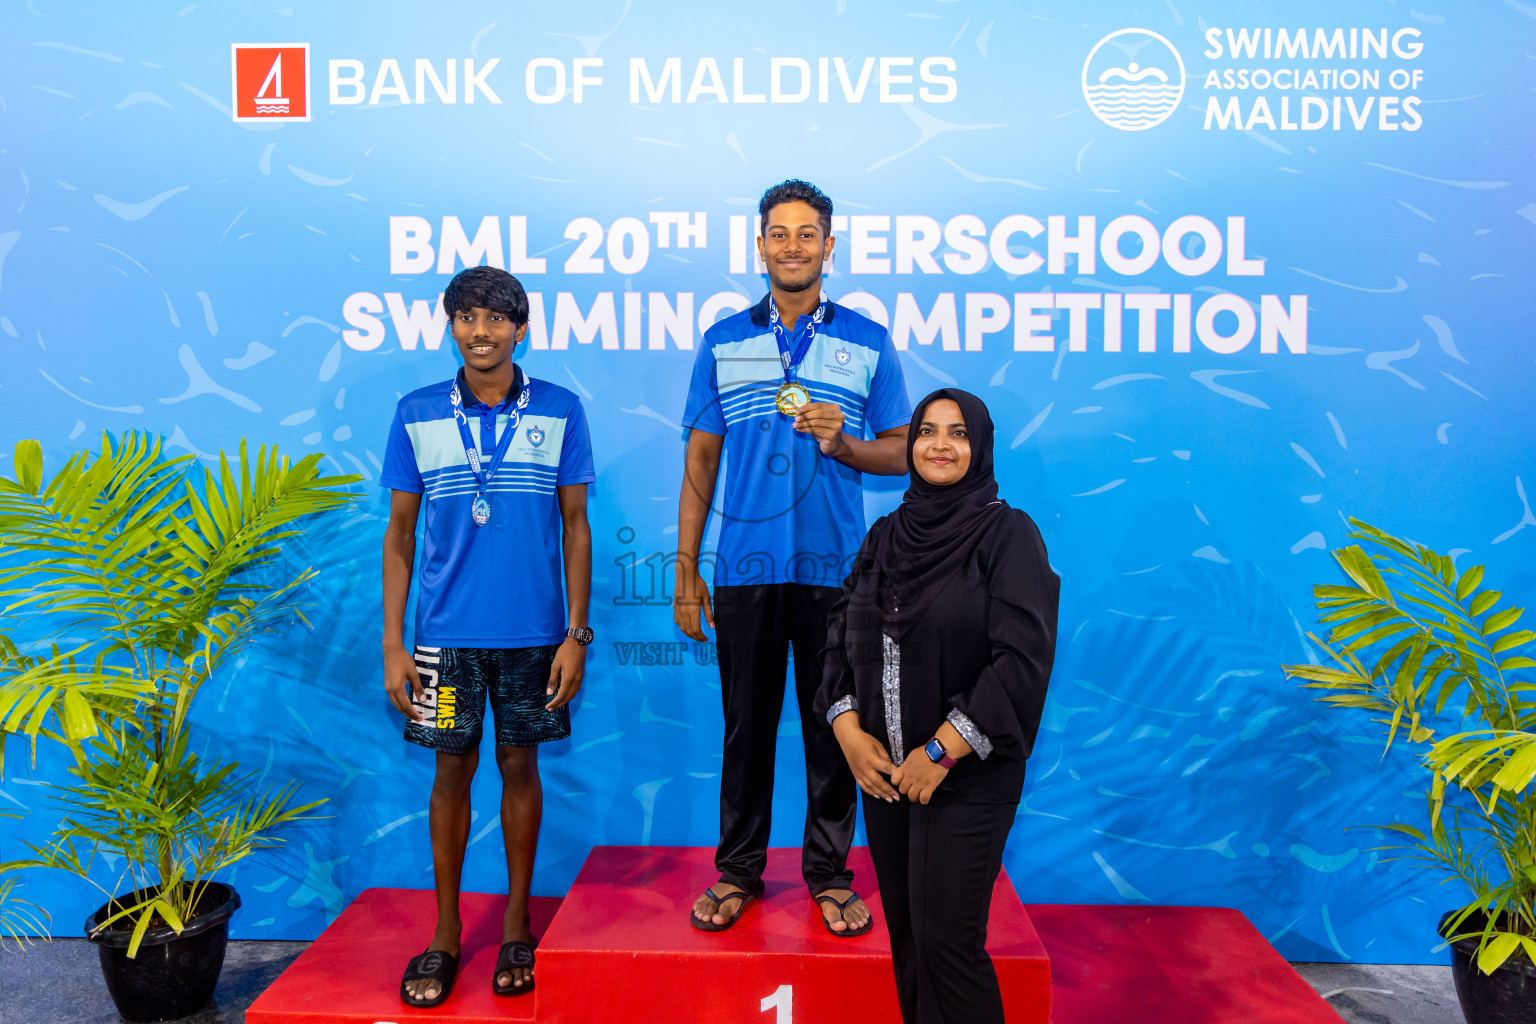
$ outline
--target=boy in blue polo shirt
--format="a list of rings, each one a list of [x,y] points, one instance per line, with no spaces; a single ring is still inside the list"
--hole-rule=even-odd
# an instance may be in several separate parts
[[[831,303],[821,291],[823,268],[833,249],[831,201],[812,184],[794,179],[769,188],[760,201],[761,233],[757,241],[771,289],[758,304],[709,328],[696,355],[683,421],[689,432],[679,515],[674,616],[679,629],[696,640],[707,640],[700,621],[715,628],[725,722],[717,883],[694,900],[689,919],[695,928],[715,932],[731,926],[762,888],[771,813],[775,747],[791,645],[806,765],[808,800],[802,855],[802,874],[832,934],[849,937],[868,933],[873,919],[855,891],[846,861],[854,830],[856,785],[828,723],[811,709],[820,681],[828,613],[866,533],[861,474],[904,475],[910,406],[897,353],[886,330],[853,310]],[[697,566],[705,524],[712,504],[721,521],[714,563],[714,601]],[[722,453],[727,464],[722,496],[714,500]]]
[[[436,751],[429,819],[437,903],[437,926],[427,950],[409,961],[399,992],[406,1005],[434,1007],[447,998],[457,972],[460,947],[459,885],[471,818],[470,798],[487,698],[493,711],[497,762],[503,781],[501,819],[508,869],[509,896],[492,990],[503,996],[533,991],[534,945],[527,905],[542,807],[536,744],[570,736],[568,704],[581,685],[591,630],[587,625],[592,542],[586,515],[586,485],[595,479],[585,415],[575,394],[556,384],[524,376],[512,353],[527,331],[528,300],[518,281],[505,271],[481,266],[456,275],[442,297],[463,366],[455,378],[414,391],[400,400],[388,440],[380,484],[392,489],[390,515],[383,543],[384,685],[395,706],[407,716],[405,739]],[[415,558],[417,518],[425,497],[426,512],[413,653],[403,644],[403,621]]]

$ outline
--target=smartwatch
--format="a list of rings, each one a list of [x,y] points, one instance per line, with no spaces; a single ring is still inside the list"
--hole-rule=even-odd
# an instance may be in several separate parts
[[[592,629],[586,626],[568,628],[565,633],[566,638],[574,639],[579,645],[584,647],[590,644],[593,640],[595,635]]]
[[[929,740],[924,749],[931,761],[946,769],[952,769],[958,761],[948,755],[940,740],[935,736]]]

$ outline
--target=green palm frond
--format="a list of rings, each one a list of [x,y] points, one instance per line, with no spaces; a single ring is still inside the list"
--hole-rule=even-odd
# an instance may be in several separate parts
[[[1536,731],[1502,730],[1493,729],[1464,732],[1442,739],[1425,756],[1426,763],[1444,777],[1476,795],[1487,794],[1489,811],[1493,810],[1502,795],[1519,793],[1529,788],[1536,777]]]
[[[16,890],[21,887],[18,879],[5,874],[8,865],[0,865],[0,951],[9,943],[14,943],[19,951],[32,943],[36,937],[48,938],[48,926],[51,918],[47,911],[16,894]]]
[[[187,597],[183,618],[194,635],[198,624],[237,599],[239,591],[256,585],[232,582],[235,577],[267,563],[277,556],[281,542],[296,535],[295,525],[300,519],[341,507],[351,499],[333,488],[357,480],[353,477],[322,477],[317,473],[321,456],[313,453],[293,465],[274,448],[262,447],[253,463],[241,443],[238,480],[226,456],[220,455],[219,476],[205,468],[202,488],[187,488],[185,508],[176,523],[174,549],[187,576],[196,582]]]
[[[47,911],[16,895],[16,889],[23,887],[13,873],[22,865],[12,863],[0,863],[0,951],[4,950],[8,943],[14,943],[18,951],[23,950],[38,937],[48,940],[49,935],[47,926],[51,919]],[[5,809],[0,809],[0,819],[18,819],[22,814]]]
[[[55,646],[47,658],[31,658],[18,653],[0,656],[0,736],[9,731],[34,736],[41,734],[63,742],[82,741],[100,733],[100,718],[126,716],[152,693],[153,683],[134,674],[130,668],[106,664],[101,658],[82,668],[77,661],[78,656],[90,650],[88,643],[63,652]],[[4,769],[3,750],[0,746],[0,772]],[[55,729],[47,729],[51,716]]]
[[[189,581],[180,574],[172,550],[170,527],[176,497],[183,488],[182,468],[190,457],[165,458],[160,439],[128,434],[119,445],[104,436],[101,453],[93,459],[88,452],[75,456],[44,486],[40,479],[19,472],[20,481],[0,481],[0,543],[8,554],[30,555],[0,572],[0,587],[23,581],[26,586],[3,593],[16,599],[6,611],[27,609],[59,616],[58,629],[100,635],[110,648],[127,649],[139,642],[163,614],[174,609]],[[15,458],[18,469],[41,456],[35,441],[17,444]]]

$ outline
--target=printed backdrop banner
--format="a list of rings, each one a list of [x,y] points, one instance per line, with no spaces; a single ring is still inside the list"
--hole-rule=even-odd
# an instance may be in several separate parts
[[[1405,750],[1382,757],[1378,726],[1320,708],[1279,666],[1320,658],[1310,586],[1339,579],[1329,554],[1354,516],[1453,553],[1515,598],[1532,591],[1530,476],[1536,197],[1531,119],[1536,13],[1529,4],[1070,2],[794,0],[771,7],[619,0],[562,3],[98,4],[29,0],[0,15],[0,472],[16,439],[40,438],[52,468],[108,431],[151,430],[198,457],[264,442],[362,477],[366,502],[292,548],[317,568],[311,622],[266,639],[212,684],[196,714],[206,748],[330,803],[285,849],[240,864],[238,937],[312,937],[365,886],[431,886],[426,812],[433,757],[405,743],[381,685],[379,553],[387,501],[376,480],[396,398],[456,369],[438,298],[451,273],[480,262],[513,270],[531,293],[533,321],[518,360],[586,403],[599,475],[591,495],[596,635],[571,739],[542,752],[546,807],[534,890],[561,894],[594,844],[714,844],[722,722],[713,650],[676,632],[670,612],[684,391],[703,329],[765,291],[752,246],[757,196],[788,176],[812,180],[836,200],[836,253],[826,292],[891,328],[913,398],[943,384],[974,389],[994,411],[1002,494],[1038,521],[1063,582],[1057,671],[1005,865],[1028,902],[1235,905],[1292,959],[1431,960],[1433,921],[1464,895],[1382,855],[1376,823],[1423,820],[1422,785]],[[30,812],[8,829],[0,858],[45,835],[58,816],[37,784],[63,771],[45,744],[34,765],[13,757],[0,804]],[[496,892],[506,884],[490,760],[477,780],[465,888]],[[773,843],[797,844],[804,798],[794,708],[783,718]],[[28,890],[67,935],[100,898],[75,880],[33,874]],[[894,508],[904,484],[869,480],[869,516]]]

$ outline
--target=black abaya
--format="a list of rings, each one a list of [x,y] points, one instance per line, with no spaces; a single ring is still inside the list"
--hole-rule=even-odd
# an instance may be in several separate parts
[[[926,806],[865,798],[865,822],[886,913],[903,1020],[911,1024],[1003,1024],[1001,994],[984,946],[990,897],[1023,783],[1025,763],[1039,727],[1054,654],[1059,583],[1033,521],[1019,509],[1000,508],[980,527],[982,535],[960,569],[945,578],[897,643],[884,634],[886,617],[854,571],[831,613],[817,711],[823,714],[853,705],[863,729],[881,741],[898,765],[907,756],[926,757],[920,748],[948,719],[975,749],[952,768]],[[889,517],[873,526],[856,566],[883,540]],[[887,687],[887,665],[896,669]]]

